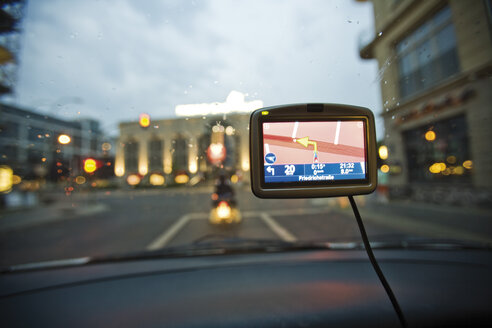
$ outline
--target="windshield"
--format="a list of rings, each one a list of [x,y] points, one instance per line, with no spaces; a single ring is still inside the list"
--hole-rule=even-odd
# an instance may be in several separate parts
[[[378,188],[373,194],[355,197],[371,241],[399,242],[418,239],[486,243],[492,242],[492,159],[491,144],[492,36],[491,1],[313,1],[68,1],[58,0],[40,1],[14,0],[3,3],[0,15],[0,266],[90,256],[102,256],[175,247],[198,248],[205,243],[254,242],[360,242],[360,234],[347,197],[336,198],[263,200],[252,195],[250,184],[249,113],[262,107],[294,103],[338,103],[367,107],[375,113],[378,150]],[[304,161],[329,164],[325,151],[331,141],[318,126],[320,154],[308,148],[319,145],[305,136],[309,128],[289,126],[287,138],[295,128],[298,145],[307,149]],[[357,122],[346,122],[337,132],[335,143],[351,147]],[[347,171],[361,158],[356,152],[337,155]],[[270,164],[282,159],[272,138],[264,160]]]

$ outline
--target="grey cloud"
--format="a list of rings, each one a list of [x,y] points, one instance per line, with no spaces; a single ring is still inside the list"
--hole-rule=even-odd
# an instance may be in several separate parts
[[[25,30],[16,100],[21,104],[46,110],[59,99],[76,96],[83,98],[84,104],[64,104],[61,113],[67,117],[75,117],[77,112],[103,120],[113,131],[120,120],[135,119],[140,112],[145,111],[156,117],[173,117],[175,105],[187,103],[222,101],[232,89],[248,93],[250,98],[261,98],[266,105],[295,102],[316,101],[353,103],[376,109],[380,109],[379,86],[374,82],[376,62],[361,61],[358,57],[357,38],[362,28],[372,24],[371,6],[357,4],[352,1],[311,1],[307,2],[291,1],[172,1],[89,1],[79,2],[51,0],[29,2],[28,13],[24,23]]]

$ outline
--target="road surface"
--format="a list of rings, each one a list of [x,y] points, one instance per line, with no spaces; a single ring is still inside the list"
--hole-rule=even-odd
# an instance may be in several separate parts
[[[103,255],[189,244],[197,240],[238,237],[243,238],[277,239],[289,241],[301,240],[354,241],[360,240],[358,229],[346,199],[276,200],[264,200],[255,198],[247,187],[237,188],[238,199],[243,218],[242,224],[235,226],[213,226],[207,221],[210,204],[211,187],[197,187],[160,190],[122,190],[73,195],[48,206],[27,210],[0,213],[0,265],[7,265],[86,256]],[[399,203],[382,205],[369,198],[357,198],[369,236],[374,240],[383,238],[432,237],[461,238],[477,241],[491,241],[492,231],[490,212],[477,210],[473,212],[469,210],[444,209],[431,205],[416,206],[412,204]],[[466,214],[467,221],[459,217]]]

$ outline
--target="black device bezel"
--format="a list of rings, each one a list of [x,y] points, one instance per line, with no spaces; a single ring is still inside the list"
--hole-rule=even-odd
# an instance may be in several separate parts
[[[251,185],[253,193],[260,198],[300,198],[323,197],[353,195],[371,193],[376,188],[377,182],[376,151],[374,120],[373,114],[369,109],[360,107],[334,104],[294,104],[292,105],[277,106],[259,109],[252,113],[250,119],[250,157]],[[296,121],[303,122],[326,121],[364,121],[364,129],[366,179],[307,181],[301,183],[293,182],[266,183],[264,173],[263,123],[270,122],[293,122]],[[263,116],[262,112],[269,112]]]

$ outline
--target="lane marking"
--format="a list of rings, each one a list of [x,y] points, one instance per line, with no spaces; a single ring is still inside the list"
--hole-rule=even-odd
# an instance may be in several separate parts
[[[148,250],[156,250],[165,247],[177,234],[190,220],[193,216],[187,213],[174,223],[170,228],[166,230],[149,244],[146,248]]]
[[[270,153],[269,145],[265,143],[264,146],[266,154]]]
[[[339,142],[339,137],[340,129],[341,121],[337,121],[336,131],[334,143],[336,146]]]
[[[277,222],[270,214],[275,215],[299,215],[310,214],[325,213],[329,210],[327,208],[319,209],[308,208],[306,209],[300,208],[302,209],[293,209],[275,210],[269,211],[269,213],[257,211],[246,211],[242,213],[243,218],[249,218],[258,217],[264,221],[265,223],[278,237],[284,241],[291,242],[297,241],[297,238],[284,227]],[[155,250],[163,248],[172,241],[179,232],[192,220],[201,220],[208,219],[208,214],[201,212],[194,212],[185,214],[161,234],[152,241],[146,248],[148,250]]]
[[[297,120],[294,125],[294,127],[292,135],[292,139],[295,139],[296,137],[296,135],[299,123]]]
[[[265,212],[261,212],[260,217],[271,230],[280,238],[284,241],[290,242],[294,242],[298,239],[293,235],[286,229],[282,226],[271,216]]]

